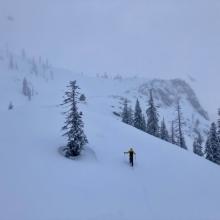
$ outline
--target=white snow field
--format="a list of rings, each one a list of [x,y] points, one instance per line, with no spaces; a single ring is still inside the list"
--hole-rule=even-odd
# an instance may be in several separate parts
[[[220,220],[219,200],[220,196],[220,167],[208,161],[178,147],[162,141],[125,124],[112,114],[113,109],[108,107],[115,104],[114,99],[107,98],[111,94],[105,79],[90,78],[61,71],[55,71],[55,79],[47,83],[40,79],[32,77],[32,82],[38,93],[29,102],[21,93],[21,80],[23,76],[14,75],[14,71],[5,73],[3,68],[0,74],[1,78],[0,95],[1,100],[0,119],[0,220],[7,220]],[[84,115],[85,129],[89,142],[80,159],[73,160],[67,159],[58,153],[58,148],[66,143],[62,135],[61,128],[65,119],[61,113],[64,109],[58,105],[62,102],[62,97],[69,80],[76,80],[87,97],[87,103],[79,106]],[[132,147],[136,150],[137,155],[133,169],[129,166],[127,157],[122,153]],[[112,87],[115,93],[120,92],[120,83],[112,81]],[[13,101],[14,109],[10,111],[6,110],[9,101]]]

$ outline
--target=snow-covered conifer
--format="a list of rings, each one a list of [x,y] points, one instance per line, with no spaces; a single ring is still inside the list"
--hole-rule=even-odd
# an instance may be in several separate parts
[[[22,91],[23,95],[28,96],[28,83],[26,78],[24,76],[22,87]]]
[[[77,102],[78,104],[78,91],[79,87],[76,85],[76,81],[71,81],[67,87],[68,89],[65,93],[64,100],[62,105],[64,105],[68,108],[66,112],[64,112],[65,116],[65,124],[62,129],[65,133],[64,132],[63,136],[67,137],[66,154],[67,157],[80,155],[81,151],[85,145],[88,141],[86,136],[84,132],[84,124],[82,120],[82,113],[78,111]]]
[[[36,63],[34,57],[31,63],[31,73],[36,74],[34,75],[38,75],[38,67]]]
[[[144,130],[144,124],[143,120],[144,120],[142,113],[142,112],[139,101],[137,98],[136,102],[134,116],[134,124],[133,124],[135,128],[142,130]]]
[[[142,119],[141,130],[145,132],[146,132],[146,122],[144,114],[142,114]]]
[[[122,115],[122,122],[126,123],[127,124],[132,125],[133,118],[132,117],[132,111],[131,107],[128,106],[128,101],[126,98],[124,101]]]
[[[131,106],[129,106],[128,109],[128,124],[133,126],[134,124],[134,114],[133,110]]]
[[[181,108],[179,100],[177,102],[176,111],[177,115],[176,120],[176,133],[177,141],[177,145],[184,149],[188,149],[187,148],[185,141],[183,130],[184,121],[183,120],[183,116],[181,110]]]
[[[153,97],[152,90],[150,90],[150,96],[148,104],[148,107],[146,111],[147,115],[147,123],[146,127],[147,127],[146,129],[147,133],[148,133],[157,137],[159,136],[159,124],[158,126],[159,118],[159,114],[158,114],[156,106],[155,106]]]
[[[172,121],[171,124],[171,132],[170,139],[170,143],[175,144],[176,144],[176,136],[174,124],[174,121]]]
[[[169,142],[169,135],[165,122],[164,117],[161,123],[160,132],[160,137],[161,139]]]
[[[198,135],[195,139],[193,143],[193,152],[198,155],[201,156],[203,156],[202,145],[203,141],[202,137],[200,133],[198,133]]]
[[[23,95],[28,97],[29,100],[31,100],[32,95],[32,91],[30,87],[26,78],[24,77],[22,84],[22,93]]]
[[[218,110],[218,115],[217,128],[217,132],[219,140],[220,140],[220,107]]]
[[[206,159],[207,159],[218,164],[220,164],[220,147],[219,142],[217,136],[217,128],[215,123],[212,123],[211,126],[206,143],[205,153]]]

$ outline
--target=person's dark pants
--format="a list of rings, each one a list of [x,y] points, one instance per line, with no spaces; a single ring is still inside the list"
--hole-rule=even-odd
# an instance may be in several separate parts
[[[133,167],[133,156],[130,156],[129,158],[131,166]]]

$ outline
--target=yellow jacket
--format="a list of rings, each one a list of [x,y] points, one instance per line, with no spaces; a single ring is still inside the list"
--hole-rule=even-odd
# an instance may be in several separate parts
[[[126,154],[132,154],[136,155],[135,151],[131,148],[129,151],[123,153]]]

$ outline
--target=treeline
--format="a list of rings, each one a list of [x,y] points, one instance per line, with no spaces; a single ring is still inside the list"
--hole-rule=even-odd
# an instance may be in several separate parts
[[[54,79],[54,75],[52,67],[48,60],[49,59],[44,59],[40,56],[39,58],[32,57],[32,58],[29,57],[24,49],[23,48],[20,55],[16,55],[11,52],[7,47],[2,57],[0,55],[0,59],[5,60],[7,64],[10,71],[15,71],[19,72],[24,73],[24,72],[29,73],[30,77],[35,76],[39,76],[41,77],[48,82],[49,80],[53,80]],[[22,95],[26,96],[28,98],[29,102],[36,93],[30,80],[26,77],[24,77],[22,81],[21,90]],[[9,110],[13,109],[13,104],[9,102],[9,106],[8,108]]]
[[[160,116],[158,112],[157,107],[154,102],[153,93],[150,89],[150,94],[148,104],[144,113],[141,108],[139,100],[137,98],[134,110],[129,104],[128,100],[126,98],[124,101],[122,113],[121,112],[122,122],[123,122],[132,126],[149,134],[176,145],[184,149],[188,149],[185,142],[184,133],[183,129],[184,123],[182,111],[180,101],[177,101],[175,111],[175,117],[171,124],[170,129],[168,129],[164,117],[161,121],[159,120]],[[193,152],[198,155],[207,159],[219,165],[220,165],[220,108],[218,111],[218,118],[217,122],[213,122],[210,127],[207,137],[202,137],[201,133],[197,131],[196,137],[194,138],[193,147]]]
[[[124,102],[122,113],[121,112],[122,122],[123,122],[143,131],[149,134],[159,138],[170,143],[175,144],[184,149],[188,149],[187,148],[185,141],[183,129],[183,125],[184,125],[182,112],[180,103],[181,102],[177,101],[176,108],[176,116],[172,122],[171,121],[171,125],[170,132],[168,129],[164,118],[160,123],[159,118],[160,118],[157,107],[154,102],[153,93],[152,89],[151,91],[150,89],[150,94],[147,108],[146,109],[144,113],[137,98],[134,110],[130,105],[129,107],[128,101],[126,98]]]
[[[219,165],[220,165],[220,108],[218,111],[218,118],[217,122],[213,122],[210,127],[207,138],[205,142],[205,147],[204,153],[202,150],[203,148],[202,143],[203,145],[203,140],[201,136],[198,136],[195,140],[193,146],[194,152],[199,155],[202,156],[203,156],[207,159]]]
[[[49,64],[48,59],[44,59],[40,56],[39,58],[32,57],[34,58],[29,58],[26,53],[24,49],[22,49],[21,55],[15,55],[7,49],[6,52],[6,58],[8,61],[8,66],[9,70],[16,71],[17,71],[21,70],[22,72],[25,71],[25,72],[29,71],[29,73],[34,75],[36,76],[40,75],[42,77],[47,81],[50,79],[52,80],[54,77],[54,76],[51,64]],[[21,66],[19,69],[18,61]],[[26,63],[25,67],[24,67],[23,63]],[[28,67],[28,69],[25,68]]]

